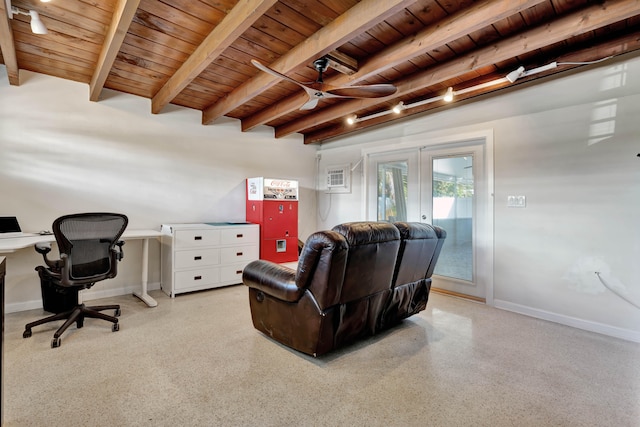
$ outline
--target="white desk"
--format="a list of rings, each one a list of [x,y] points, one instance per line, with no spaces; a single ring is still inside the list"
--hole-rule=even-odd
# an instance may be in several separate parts
[[[142,267],[142,288],[140,292],[134,292],[134,295],[139,298],[150,307],[157,307],[157,301],[150,296],[147,291],[148,281],[148,244],[150,238],[158,238],[162,235],[160,231],[152,230],[125,230],[122,236],[122,240],[143,240]],[[18,250],[34,246],[37,242],[55,242],[55,238],[54,234],[44,235],[35,234],[12,238],[0,238],[0,254],[12,253]]]

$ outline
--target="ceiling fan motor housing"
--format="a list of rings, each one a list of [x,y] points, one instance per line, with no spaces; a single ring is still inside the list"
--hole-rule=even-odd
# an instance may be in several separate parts
[[[328,67],[329,62],[328,58],[324,57],[322,58],[316,59],[313,63],[316,70],[321,73],[326,71]]]

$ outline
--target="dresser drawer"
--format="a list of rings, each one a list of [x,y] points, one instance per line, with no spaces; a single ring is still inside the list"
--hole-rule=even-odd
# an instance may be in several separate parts
[[[220,268],[220,278],[222,283],[227,284],[231,284],[242,283],[242,272],[247,263],[241,264],[224,266]]]
[[[163,224],[161,244],[161,289],[172,298],[179,294],[242,283],[242,271],[246,264],[260,257],[260,230],[257,224],[220,223],[190,223],[188,224]]]
[[[200,287],[204,287],[208,285],[216,285],[220,280],[220,268],[216,267],[212,267],[210,268],[206,268],[176,272],[175,275],[175,286],[176,290],[185,289],[190,289]]]
[[[181,250],[175,252],[175,268],[179,269],[201,267],[220,264],[220,248],[206,248],[202,249]]]
[[[255,260],[259,258],[259,251],[258,246],[238,246],[234,247],[229,247],[221,248],[221,264],[226,264],[247,262]]]
[[[238,227],[240,228],[225,229],[221,230],[221,244],[226,245],[240,244],[259,243],[259,227]]]
[[[220,230],[210,229],[212,230],[202,229],[196,229],[192,230],[187,229],[183,230],[176,230],[175,235],[175,248],[186,248],[195,247],[214,246],[220,244]]]

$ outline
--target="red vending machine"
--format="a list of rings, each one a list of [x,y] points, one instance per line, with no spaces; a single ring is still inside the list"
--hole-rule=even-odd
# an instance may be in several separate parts
[[[246,202],[246,221],[260,225],[260,258],[279,263],[298,261],[298,184],[297,180],[277,179],[258,177],[247,179]]]

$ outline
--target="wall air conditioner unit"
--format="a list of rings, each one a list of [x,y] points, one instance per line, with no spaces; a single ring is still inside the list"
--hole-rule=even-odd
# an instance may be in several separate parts
[[[329,166],[326,170],[326,193],[347,193],[351,191],[350,184],[350,164],[344,164],[346,165]]]

